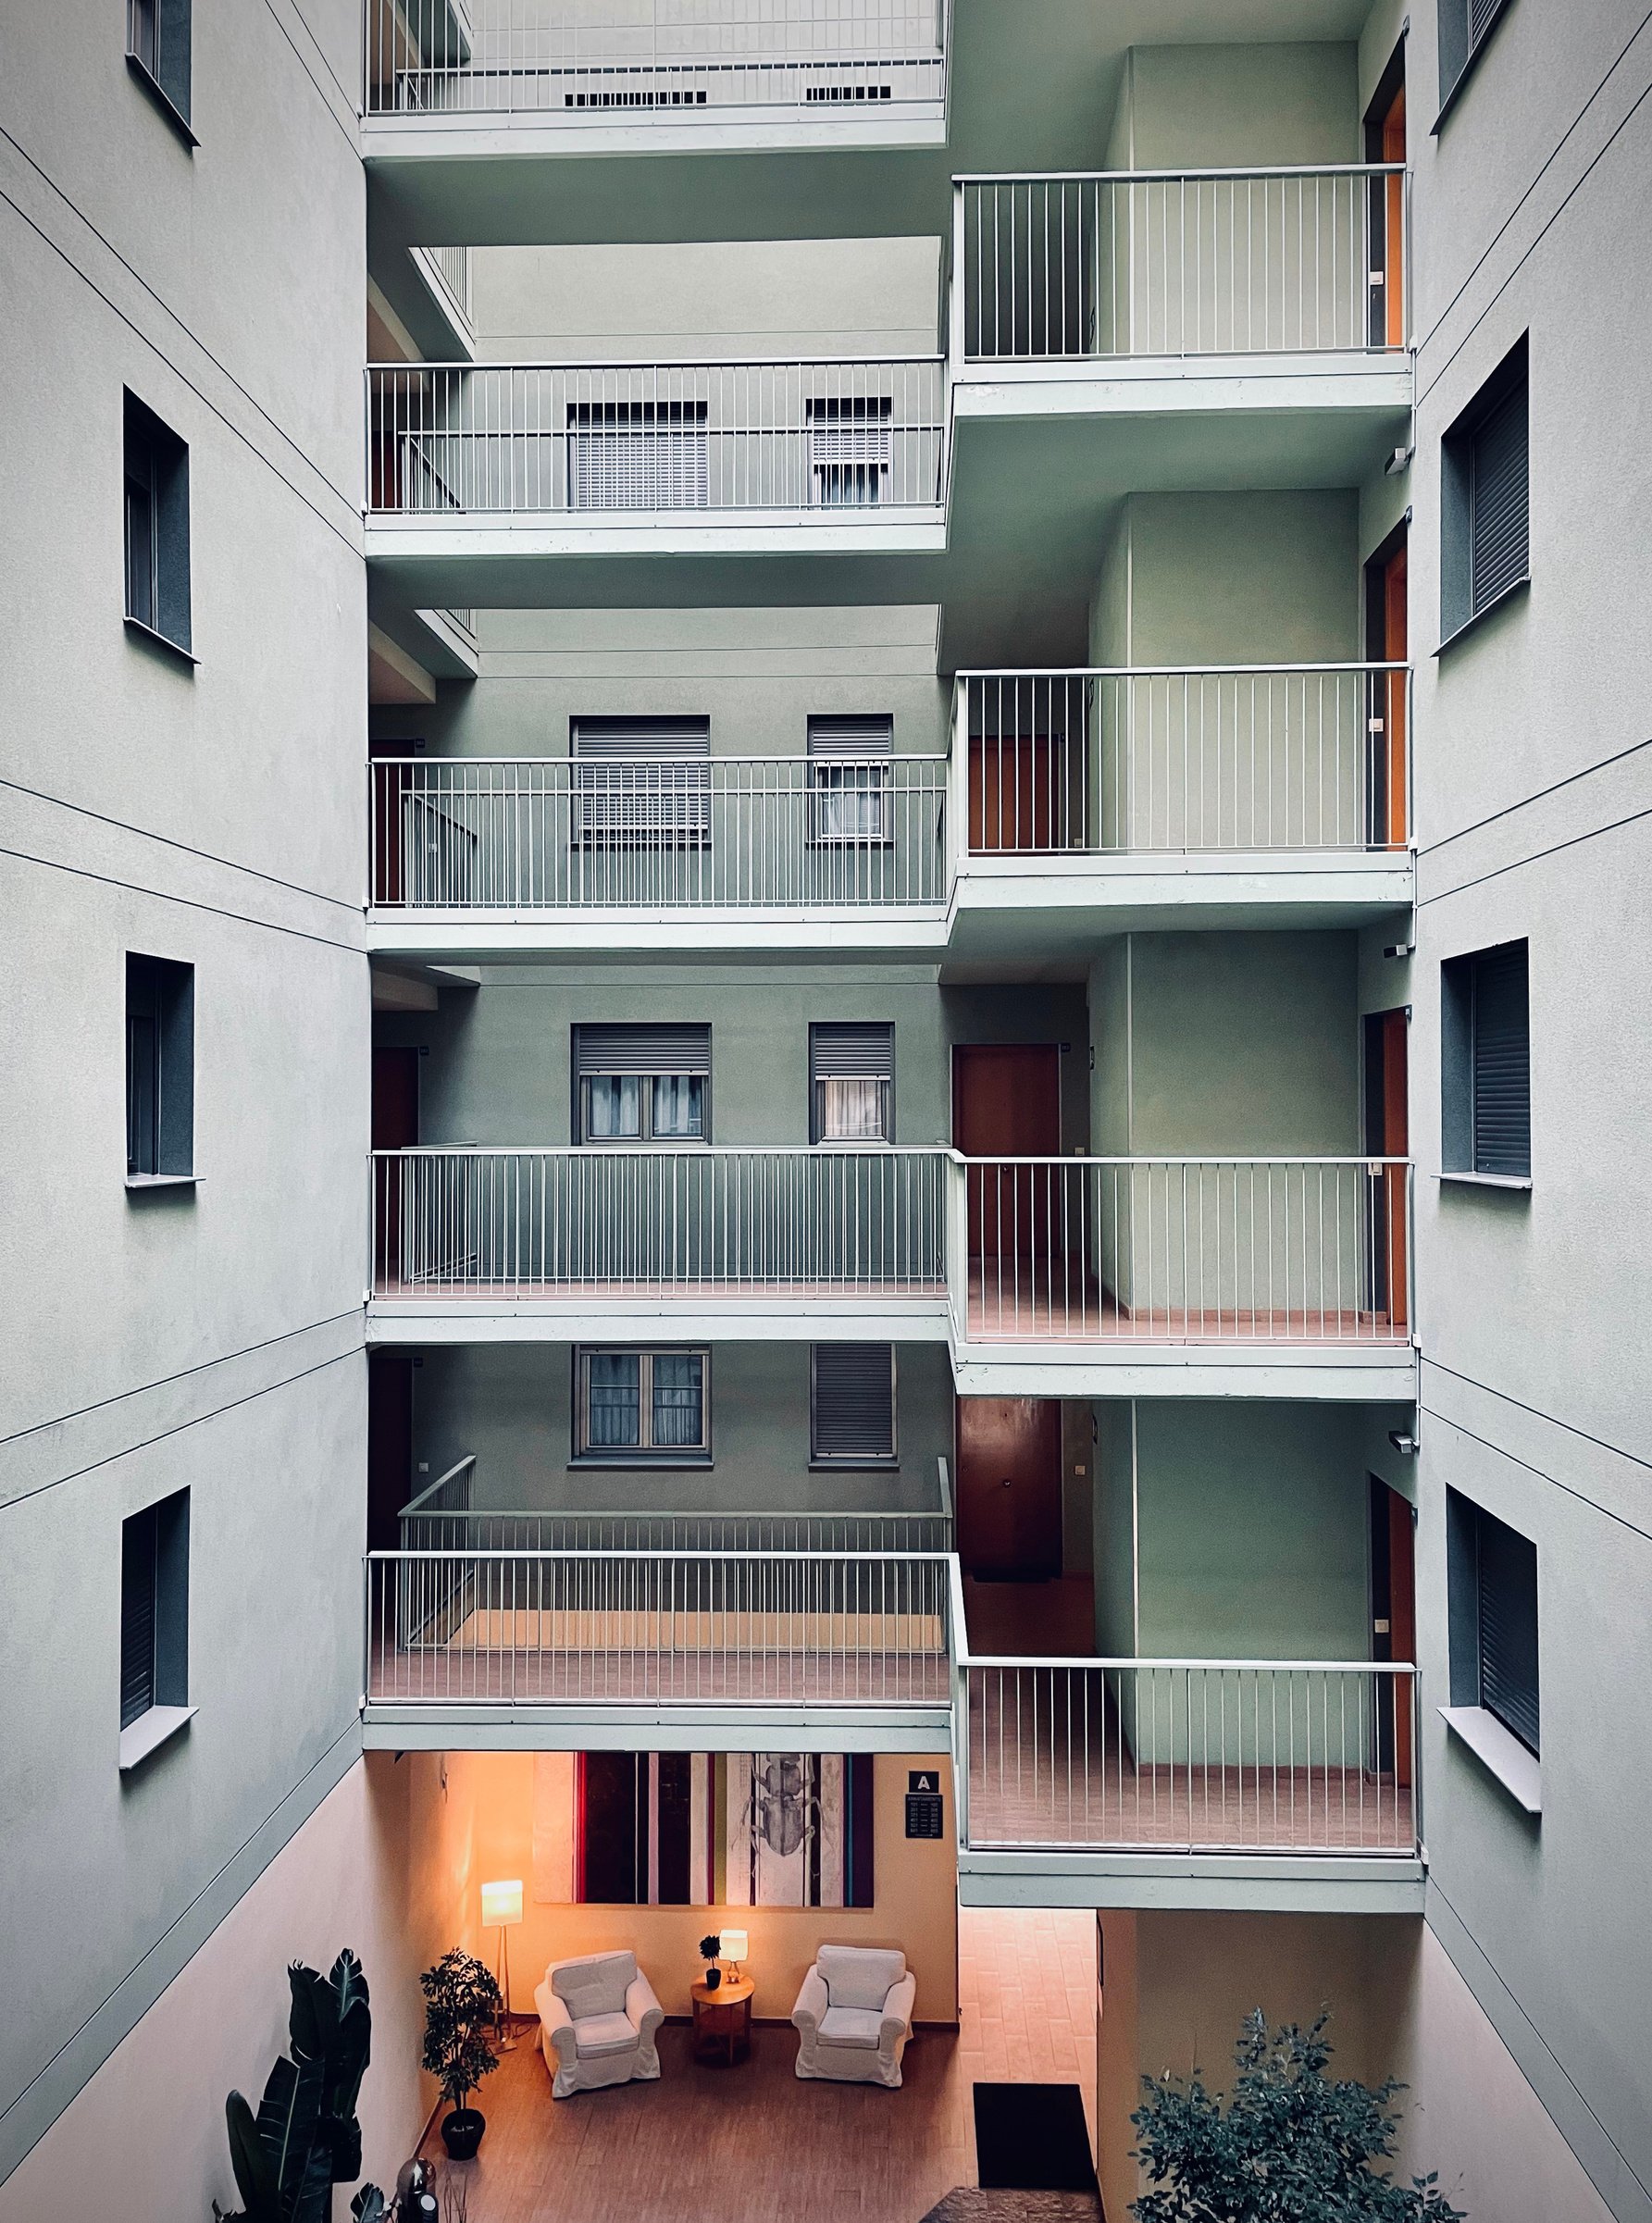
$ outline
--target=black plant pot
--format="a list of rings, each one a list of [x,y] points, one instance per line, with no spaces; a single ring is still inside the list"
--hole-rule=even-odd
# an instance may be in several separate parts
[[[478,2152],[486,2126],[485,2117],[479,2110],[462,2106],[451,2112],[441,2120],[441,2132],[449,2157],[455,2161],[472,2159]]]
[[[704,1984],[708,1992],[719,1989],[722,1981],[722,1970],[715,1967],[710,1967],[705,1970]]]

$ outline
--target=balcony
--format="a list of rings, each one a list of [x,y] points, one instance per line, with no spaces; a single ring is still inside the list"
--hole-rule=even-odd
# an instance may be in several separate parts
[[[580,949],[888,951],[1045,962],[1083,960],[1099,930],[1360,924],[1411,902],[1408,669],[1369,664],[976,673],[959,677],[950,757],[630,759],[379,758],[371,766],[371,948],[384,954],[462,959]]]
[[[946,1148],[598,1148],[530,1149],[430,1149],[372,1154],[371,1339],[408,1343],[672,1338],[947,1340],[960,1392],[983,1395],[1313,1397],[1404,1400],[1415,1394],[1410,1334],[1410,1165],[1402,1160],[963,1159]]]
[[[1422,1893],[1417,1791],[1417,1671],[1410,1663],[1087,1658],[1032,1660],[966,1656],[958,1662],[954,1775],[959,1787],[960,1894],[965,1904],[1224,1906],[1336,1911],[1416,1911]]]
[[[1334,168],[961,178],[955,180],[949,350],[953,369],[952,519],[963,546],[989,535],[1014,551],[1098,543],[1109,503],[1133,491],[1359,486],[1408,440],[1413,385],[1408,342],[1407,178],[1401,167],[1362,165]]]
[[[638,364],[378,366],[367,368],[367,553],[408,600],[427,607],[482,600],[529,607],[547,596],[535,566],[557,556],[556,597],[682,600],[685,559],[768,558],[938,553],[945,546],[945,366],[938,356],[848,361]],[[713,571],[689,574],[706,602],[746,598]],[[632,558],[622,590],[607,561]],[[674,574],[671,586],[651,587],[651,565]],[[595,560],[583,583],[566,559]]]
[[[571,11],[548,0],[366,0],[364,140],[368,155],[461,159],[481,154],[618,154],[937,146],[945,143],[949,13],[943,0],[728,0],[686,9],[639,0],[602,10]]]

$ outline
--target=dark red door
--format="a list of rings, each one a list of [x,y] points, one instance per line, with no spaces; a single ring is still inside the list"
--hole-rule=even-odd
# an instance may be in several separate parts
[[[1404,1160],[1409,1157],[1408,1019],[1403,1008],[1367,1015],[1364,1024],[1365,1100],[1365,1148],[1371,1158]],[[1373,1306],[1397,1329],[1409,1325],[1408,1168],[1402,1163],[1385,1165],[1373,1182],[1372,1249]]]
[[[958,1045],[953,1051],[953,1145],[966,1158],[992,1161],[1026,1157],[1057,1158],[1061,1142],[1059,1049],[1055,1044],[1007,1045]],[[990,1166],[974,1171],[969,1179],[969,1239],[972,1257],[1033,1254],[1046,1216],[1039,1206],[1050,1177],[1044,1170],[1027,1167],[998,1169]]]
[[[412,1352],[404,1347],[377,1347],[368,1353],[368,1462],[366,1534],[368,1550],[396,1549],[400,1543],[397,1514],[413,1494]]]
[[[1376,1477],[1371,1476],[1372,1658],[1381,1661],[1415,1662],[1416,1629],[1413,1511],[1409,1501]],[[1413,1774],[1411,1693],[1407,1688],[1383,1694],[1378,1714],[1377,1763],[1383,1771],[1391,1769],[1397,1787],[1410,1787]]]
[[[371,1147],[374,1152],[416,1148],[418,1138],[418,1049],[375,1047],[372,1053]],[[372,1162],[375,1283],[379,1288],[400,1277],[403,1170],[399,1164],[375,1157]]]
[[[963,1571],[970,1575],[1043,1580],[1061,1573],[1061,1404],[1053,1399],[961,1397],[956,1406],[959,1550]]]

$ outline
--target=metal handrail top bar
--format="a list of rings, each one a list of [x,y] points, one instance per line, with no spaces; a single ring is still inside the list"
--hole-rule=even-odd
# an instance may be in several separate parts
[[[467,1454],[455,1462],[447,1472],[428,1484],[406,1504],[398,1509],[396,1518],[400,1520],[413,1516],[427,1518],[446,1517],[471,1518],[468,1512],[447,1510],[439,1512],[424,1510],[424,1501],[443,1488],[466,1468],[476,1465],[476,1454]]]
[[[1009,1670],[1108,1670],[1129,1669],[1207,1670],[1216,1672],[1258,1671],[1289,1673],[1301,1672],[1352,1675],[1373,1673],[1393,1675],[1416,1673],[1415,1663],[1371,1660],[1352,1662],[1346,1661],[1184,1658],[982,1656],[963,1651],[957,1656],[959,1666]]]
[[[989,679],[1118,677],[1280,675],[1290,676],[1362,672],[1409,672],[1412,667],[1409,661],[1352,660],[1324,663],[1192,664],[1170,665],[1008,667],[961,669],[954,674],[955,680]]]
[[[933,1521],[945,1517],[945,1508],[827,1510],[776,1510],[771,1509],[707,1510],[638,1509],[598,1510],[586,1508],[494,1508],[442,1509],[421,1513],[421,1519],[602,1521],[783,1521],[801,1522],[845,1521]],[[578,1547],[602,1557],[615,1556],[602,1546]],[[626,1547],[649,1557],[660,1556],[649,1546]],[[764,1557],[773,1556],[768,1546],[753,1546],[748,1548]],[[675,1547],[689,1551],[696,1559],[706,1555],[690,1546]],[[725,1547],[738,1556],[744,1556],[748,1547]],[[401,1514],[411,1513],[421,1502],[416,1498]],[[421,1494],[421,1498],[441,1484],[438,1483]],[[777,1547],[782,1556],[792,1556],[787,1547]],[[557,1547],[545,1547],[565,1557]],[[868,1556],[854,1551],[848,1556]],[[458,1465],[471,1463],[468,1458]]]
[[[489,1146],[466,1143],[431,1144],[369,1150],[370,1159],[401,1161],[426,1156],[568,1157],[592,1161],[635,1155],[679,1155],[698,1161],[709,1158],[794,1157],[811,1161],[941,1155],[960,1166],[1059,1165],[1178,1166],[1276,1166],[1280,1167],[1382,1165],[1410,1166],[1411,1158],[1372,1152],[1349,1152],[1337,1155],[1265,1156],[1208,1154],[1198,1156],[1104,1155],[1075,1152],[1071,1155],[1012,1155],[967,1158],[947,1143],[912,1144],[816,1144],[729,1145],[629,1142],[574,1145],[528,1144]]]
[[[953,185],[1107,181],[1125,183],[1200,180],[1230,180],[1332,176],[1373,177],[1409,174],[1409,165],[1402,163],[1345,163],[1111,170],[954,173]]]
[[[677,1546],[668,1548],[622,1547],[519,1548],[373,1550],[363,1555],[365,1563],[453,1561],[527,1560],[636,1560],[640,1562],[725,1560],[770,1564],[788,1562],[888,1562],[900,1565],[930,1564],[945,1567],[954,1555],[932,1551],[814,1550],[754,1546],[744,1548]]]
[[[402,757],[378,756],[364,760],[370,768],[382,764],[453,767],[476,766],[574,766],[585,772],[617,765],[637,766],[676,776],[686,770],[697,773],[704,765],[814,766],[838,761],[823,755],[809,757],[800,751],[789,754],[727,754],[695,758],[665,758],[656,755],[605,754],[599,758],[563,754],[535,756],[515,755],[441,755],[427,753]],[[943,769],[949,761],[945,752],[892,751],[887,756],[851,761],[875,765],[888,764],[932,764]],[[1021,675],[1000,674],[981,676],[1009,677]]]
[[[474,372],[530,372],[553,369],[575,374],[619,370],[659,370],[680,371],[779,368],[801,369],[858,369],[920,365],[944,367],[947,358],[940,352],[830,356],[796,354],[727,356],[702,358],[609,358],[572,361],[554,359],[506,362],[459,359],[434,359],[413,362],[370,362],[365,366],[365,374],[401,373],[415,376],[432,371]],[[539,428],[549,433],[562,428],[546,426]]]

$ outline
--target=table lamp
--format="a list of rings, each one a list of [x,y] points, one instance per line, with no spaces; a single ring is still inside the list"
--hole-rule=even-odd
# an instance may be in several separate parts
[[[719,1933],[719,1957],[738,1981],[739,1978],[739,1964],[746,1958],[749,1948],[749,1934],[744,1929],[724,1929]]]
[[[522,1923],[524,1913],[524,1888],[520,1879],[481,1883],[481,1926],[498,1929],[500,1935],[500,1955],[498,1969],[502,2004],[498,2023],[498,2048],[503,2051],[515,2050],[515,2041],[509,2034],[508,2018],[510,1984],[508,1960],[508,1928]]]

